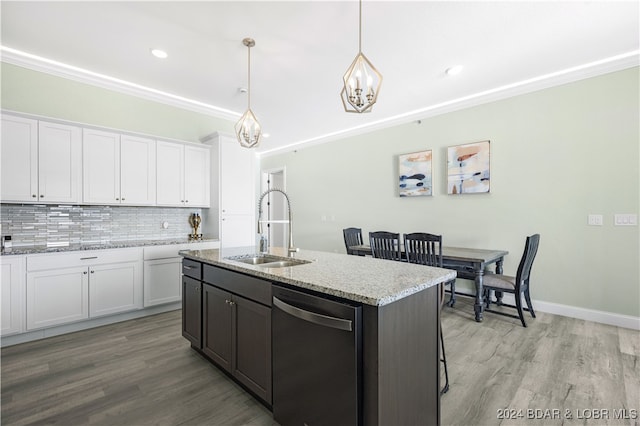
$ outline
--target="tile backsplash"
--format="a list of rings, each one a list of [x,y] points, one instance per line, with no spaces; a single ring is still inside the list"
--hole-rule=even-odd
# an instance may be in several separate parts
[[[37,246],[75,244],[105,244],[122,241],[173,239],[185,238],[193,231],[188,220],[191,213],[202,213],[200,208],[127,207],[111,206],[33,205],[0,204],[1,235],[11,235],[14,246]],[[162,225],[165,221],[170,225],[165,230]]]

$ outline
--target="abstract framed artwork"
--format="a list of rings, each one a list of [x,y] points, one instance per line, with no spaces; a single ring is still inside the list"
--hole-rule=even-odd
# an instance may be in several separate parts
[[[399,155],[399,197],[428,196],[432,195],[432,150],[423,151]]]
[[[490,141],[484,141],[473,143],[448,147],[447,152],[447,194],[487,193],[490,192]]]

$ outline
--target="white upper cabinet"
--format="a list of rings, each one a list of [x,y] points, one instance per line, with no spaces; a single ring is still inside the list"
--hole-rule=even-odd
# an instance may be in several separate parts
[[[156,201],[157,205],[187,207],[210,207],[210,153],[209,148],[163,141],[157,141],[157,197]]]
[[[122,135],[120,146],[120,173],[121,203],[131,205],[154,205],[156,201],[156,144],[155,140],[151,139],[126,135]]]
[[[2,115],[2,133],[0,156],[1,154],[1,195],[2,201],[27,202],[36,202],[38,197],[38,127],[37,120],[29,119],[7,115]]]
[[[91,129],[84,129],[83,138],[83,202],[89,204],[130,205],[153,205],[155,201],[155,140],[151,139]]]
[[[2,114],[2,202],[48,203],[79,203],[81,196],[81,149],[81,129],[75,126],[34,120]]]

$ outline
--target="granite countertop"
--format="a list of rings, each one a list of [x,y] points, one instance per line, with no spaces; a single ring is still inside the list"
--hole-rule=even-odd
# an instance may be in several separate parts
[[[456,271],[452,270],[380,259],[319,251],[302,250],[294,255],[296,259],[310,260],[313,262],[290,267],[266,268],[226,259],[227,257],[256,253],[255,247],[198,250],[184,250],[179,253],[187,258],[266,279],[275,281],[374,306],[382,306],[411,295],[425,289],[456,278]],[[286,248],[271,248],[268,253],[286,257]]]
[[[110,243],[88,243],[72,244],[64,246],[34,246],[14,247],[1,253],[3,255],[23,255],[47,253],[94,250],[111,249],[137,247],[167,245],[171,245],[208,242],[215,242],[219,239],[209,238],[205,238],[201,240],[190,240],[186,237],[181,239],[138,240],[108,242]]]

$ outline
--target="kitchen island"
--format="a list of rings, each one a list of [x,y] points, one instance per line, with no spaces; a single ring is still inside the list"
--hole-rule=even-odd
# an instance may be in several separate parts
[[[308,262],[292,266],[276,267],[241,262],[244,256],[254,253],[253,247],[226,249],[182,251],[185,278],[183,282],[183,335],[189,339],[193,347],[224,370],[277,413],[279,401],[272,397],[271,388],[277,388],[278,376],[274,374],[272,384],[270,367],[278,364],[276,350],[271,354],[271,317],[272,289],[283,287],[335,301],[341,301],[361,309],[361,320],[358,326],[361,349],[358,353],[357,368],[359,372],[357,424],[371,425],[410,424],[415,425],[440,424],[439,335],[439,284],[455,278],[455,271],[391,261],[332,253],[303,250],[295,255],[296,260]],[[228,320],[218,312],[227,305],[234,313],[228,322],[236,324],[227,344],[220,344],[219,324]],[[259,322],[250,326],[250,333],[240,329],[248,316]],[[271,254],[285,257],[286,249],[270,249]],[[252,336],[257,342],[245,346],[247,336]],[[253,363],[248,363],[247,351],[251,354]],[[215,300],[221,301],[214,310]],[[303,385],[298,391],[305,393]]]

